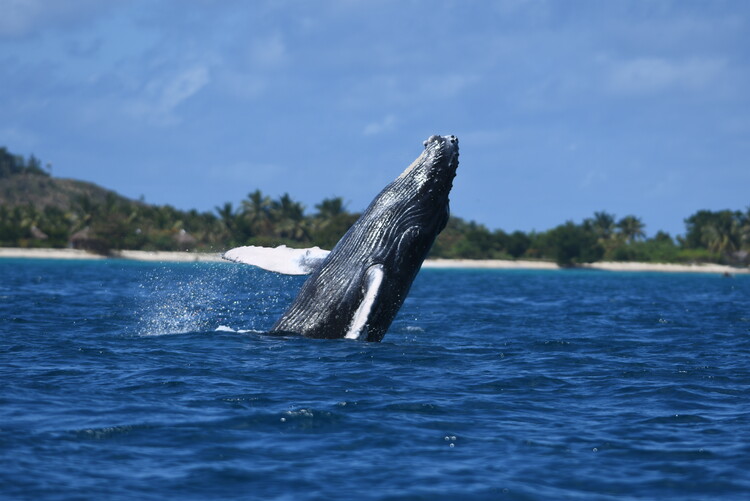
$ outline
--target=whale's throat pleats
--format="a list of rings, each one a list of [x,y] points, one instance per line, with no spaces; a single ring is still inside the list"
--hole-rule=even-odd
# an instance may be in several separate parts
[[[362,299],[353,316],[347,332],[345,336],[346,339],[351,339],[366,340],[368,332],[368,321],[374,309],[375,302],[377,301],[384,278],[384,269],[382,265],[374,265],[369,267],[365,273],[363,284],[363,292]]]

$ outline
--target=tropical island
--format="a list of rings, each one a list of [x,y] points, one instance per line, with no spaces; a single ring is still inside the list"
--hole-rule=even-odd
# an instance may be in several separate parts
[[[331,248],[358,217],[358,213],[348,211],[342,197],[327,198],[315,205],[311,214],[288,194],[273,199],[256,189],[236,206],[231,201],[215,207],[214,212],[185,211],[166,205],[155,205],[121,196],[115,192],[87,182],[53,177],[38,158],[13,154],[3,146],[0,150],[0,247],[30,249],[78,249],[99,255],[122,255],[126,251],[182,251],[216,253],[240,245],[311,247]],[[472,260],[521,260],[542,263],[555,263],[561,267],[579,266],[603,261],[627,263],[712,263],[746,269],[750,262],[750,207],[744,210],[699,211],[685,218],[685,235],[674,237],[661,231],[646,239],[643,220],[633,215],[621,217],[602,211],[580,222],[567,221],[547,231],[535,232],[492,230],[479,223],[452,216],[429,254],[431,259]]]

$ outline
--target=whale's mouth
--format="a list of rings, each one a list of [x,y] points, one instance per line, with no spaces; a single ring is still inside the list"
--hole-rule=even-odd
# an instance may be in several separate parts
[[[443,157],[448,157],[448,167],[455,171],[458,165],[459,147],[458,138],[454,135],[443,136],[433,135],[423,142],[426,150],[434,147],[434,152],[436,163],[440,163]]]
[[[458,166],[458,138],[453,135],[447,136],[433,135],[426,139],[423,143],[425,149],[421,155],[397,178],[397,181],[408,177],[416,172],[415,180],[421,185],[427,184],[429,179],[445,179],[447,175],[451,179],[455,177],[455,173]]]
[[[432,143],[437,143],[437,147],[444,148],[452,154],[458,154],[458,138],[454,135],[443,136],[437,135],[433,135],[426,139],[423,143],[426,149],[430,147]]]
[[[459,147],[458,138],[454,135],[443,136],[433,135],[424,142],[426,151],[433,150],[428,154],[432,156],[432,163],[429,175],[435,182],[444,184],[443,188],[450,191],[452,187],[452,182],[455,177],[459,162]]]
[[[447,136],[450,147],[450,154],[449,165],[452,169],[455,176],[455,171],[458,167],[459,145],[458,139],[455,135]]]

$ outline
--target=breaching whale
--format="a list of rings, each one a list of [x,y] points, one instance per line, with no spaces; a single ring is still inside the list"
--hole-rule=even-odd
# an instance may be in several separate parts
[[[309,249],[292,249],[285,246],[270,248],[252,246],[240,247],[228,251],[222,256],[227,260],[249,264],[280,273],[291,274],[310,274],[294,300],[271,329],[271,333],[292,333],[313,338],[344,338],[371,341],[381,341],[408,294],[412,283],[437,236],[446,226],[449,215],[449,195],[458,165],[458,139],[454,136],[433,135],[424,142],[424,151],[402,174],[382,190],[330,252],[316,247]]]

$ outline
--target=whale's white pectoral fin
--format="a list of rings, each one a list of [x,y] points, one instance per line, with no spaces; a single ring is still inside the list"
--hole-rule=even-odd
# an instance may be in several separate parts
[[[384,270],[382,265],[374,265],[369,267],[365,273],[364,282],[364,296],[353,317],[348,330],[345,336],[346,339],[355,339],[359,340],[366,339],[367,335],[367,324],[374,304],[378,296],[384,277]]]
[[[230,261],[252,265],[274,272],[292,275],[304,275],[312,273],[325,259],[330,252],[316,247],[305,249],[294,249],[282,245],[274,248],[255,246],[245,246],[232,249],[223,254],[222,258]]]

